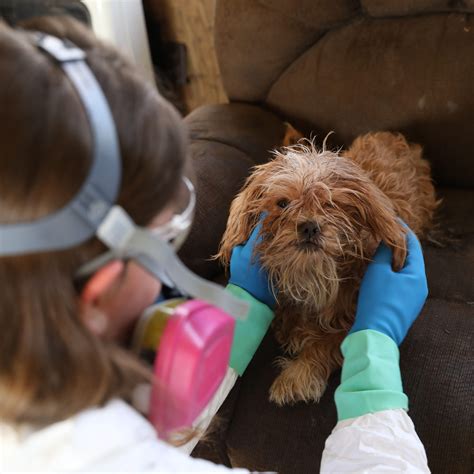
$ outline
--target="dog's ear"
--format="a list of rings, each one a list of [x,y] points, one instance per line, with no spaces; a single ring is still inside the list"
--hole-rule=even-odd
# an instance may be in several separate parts
[[[255,167],[252,173],[247,179],[241,192],[236,196],[231,205],[226,229],[222,238],[218,254],[214,257],[221,261],[224,266],[228,266],[230,259],[232,250],[234,247],[247,241],[252,231],[257,224],[260,216],[263,211],[262,206],[262,199],[264,192],[264,177],[266,170],[266,164]]]
[[[407,255],[406,234],[406,228],[397,216],[390,200],[384,193],[373,184],[369,182],[367,183],[361,183],[360,189],[357,190],[360,194],[361,199],[356,207],[361,224],[370,231],[373,237],[377,242],[382,241],[392,250],[393,256],[392,267],[398,271],[403,267]]]

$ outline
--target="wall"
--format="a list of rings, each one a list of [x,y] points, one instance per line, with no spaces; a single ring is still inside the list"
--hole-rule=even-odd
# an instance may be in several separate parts
[[[227,99],[221,83],[220,75],[215,54],[213,40],[213,27],[215,0],[149,0],[150,7],[160,19],[164,37],[169,40],[185,43],[188,51],[188,84],[182,89],[182,98],[189,111],[203,104],[227,102]]]

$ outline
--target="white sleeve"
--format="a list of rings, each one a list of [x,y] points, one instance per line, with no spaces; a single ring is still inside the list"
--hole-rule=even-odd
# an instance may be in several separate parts
[[[337,424],[332,433],[326,441],[321,463],[321,473],[338,473],[349,472],[353,473],[388,472],[429,473],[426,455],[423,445],[417,435],[412,421],[403,409],[396,409],[377,412],[342,421]]]
[[[39,430],[18,430],[0,423],[0,472],[145,472],[165,474],[169,473],[248,474],[246,469],[232,469],[212,463],[206,460],[194,459],[158,439],[152,426],[138,412],[121,400],[113,400],[103,407],[87,410],[67,420],[59,422]]]
[[[227,397],[238,378],[237,372],[233,369],[229,367],[221,384],[208,405],[193,424],[199,431],[204,434],[218,410]],[[184,445],[178,448],[181,451],[187,454],[190,454],[199,441],[198,437],[194,438]]]

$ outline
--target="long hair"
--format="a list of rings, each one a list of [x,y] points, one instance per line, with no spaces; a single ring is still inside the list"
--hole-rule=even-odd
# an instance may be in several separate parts
[[[162,99],[151,84],[147,84],[127,61],[112,48],[99,42],[86,27],[68,17],[44,17],[31,20],[16,31],[0,21],[0,173],[0,222],[4,224],[35,219],[59,209],[75,195],[86,177],[91,161],[91,131],[79,98],[68,78],[58,65],[35,47],[28,30],[42,31],[71,41],[86,51],[88,63],[105,93],[117,127],[122,159],[122,181],[118,202],[139,225],[146,225],[174,197],[186,160],[186,136],[180,117],[168,103]],[[103,245],[94,237],[79,246],[61,251],[0,258],[0,420],[9,423],[47,424],[67,418],[88,407],[101,405],[115,397],[129,397],[134,386],[147,378],[147,371],[136,358],[114,343],[102,341],[85,328],[79,317],[79,296],[73,281],[75,272],[81,264],[104,251]]]

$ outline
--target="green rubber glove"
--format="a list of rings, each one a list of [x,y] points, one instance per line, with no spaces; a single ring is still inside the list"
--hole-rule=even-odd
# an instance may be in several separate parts
[[[258,300],[245,290],[233,284],[229,284],[226,289],[235,296],[248,302],[250,306],[248,317],[244,320],[237,320],[236,323],[230,361],[229,365],[240,375],[242,375],[253,357],[268,329],[274,317],[273,311],[265,304]]]
[[[391,269],[392,253],[387,246],[381,244],[367,270],[362,281],[354,326],[341,345],[341,349],[344,359],[340,385],[336,391],[335,398],[339,420],[357,417],[369,413],[392,409],[408,409],[408,398],[403,392],[399,363],[399,354],[398,345],[402,342],[411,326],[419,314],[427,296],[427,285],[421,245],[412,231],[408,229],[407,240],[408,254],[405,266],[398,273]]]
[[[349,335],[343,342],[341,348],[344,359],[341,377],[341,383],[335,393],[335,400],[339,421],[360,416],[369,413],[397,408],[408,409],[408,398],[403,392],[399,363],[399,350],[395,342],[389,336],[374,330],[362,330]]]

